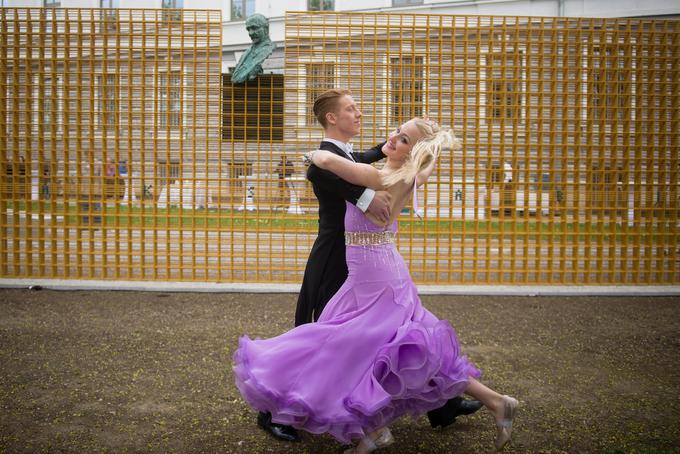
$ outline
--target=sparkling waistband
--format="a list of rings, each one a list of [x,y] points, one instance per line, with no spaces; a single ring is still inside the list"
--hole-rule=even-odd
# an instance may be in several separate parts
[[[379,232],[345,232],[345,245],[378,245],[394,243],[396,238],[395,232],[390,231],[383,231]]]

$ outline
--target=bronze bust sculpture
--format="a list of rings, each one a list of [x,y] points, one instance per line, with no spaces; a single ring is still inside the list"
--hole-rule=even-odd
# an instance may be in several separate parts
[[[257,13],[248,17],[246,21],[246,27],[253,44],[240,58],[231,76],[232,83],[240,83],[253,80],[263,71],[262,64],[267,57],[272,53],[276,46],[271,40],[269,36],[269,23],[267,18],[261,14]]]

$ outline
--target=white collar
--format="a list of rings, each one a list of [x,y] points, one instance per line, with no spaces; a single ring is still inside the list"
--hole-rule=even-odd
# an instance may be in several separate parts
[[[355,160],[354,159],[351,154],[353,150],[352,145],[351,143],[345,143],[335,139],[329,138],[325,138],[321,140],[323,141],[330,142],[338,147],[353,161]]]

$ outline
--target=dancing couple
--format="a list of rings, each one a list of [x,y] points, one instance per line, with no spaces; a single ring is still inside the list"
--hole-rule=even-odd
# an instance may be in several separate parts
[[[459,145],[450,131],[425,118],[412,118],[390,134],[387,141],[362,154],[350,151],[345,144],[361,130],[361,113],[348,91],[335,89],[325,92],[315,101],[314,112],[326,135],[319,149],[306,154],[308,174],[319,202],[319,234],[310,254],[297,306],[295,328],[275,338],[254,341],[243,335],[234,356],[234,373],[237,386],[245,400],[259,412],[258,424],[281,438],[297,439],[296,428],[316,434],[328,433],[342,443],[359,442],[346,453],[367,453],[394,442],[388,426],[400,416],[428,413],[432,427],[449,425],[457,415],[473,413],[483,404],[493,415],[497,428],[494,446],[500,451],[509,441],[518,403],[514,398],[502,395],[479,382],[480,371],[461,353],[456,333],[447,321],[440,320],[423,307],[408,269],[395,244],[398,216],[411,197],[416,203],[416,189],[427,181],[441,152]],[[369,164],[386,157],[385,163],[380,170]],[[461,394],[471,395],[475,400],[462,400]]]

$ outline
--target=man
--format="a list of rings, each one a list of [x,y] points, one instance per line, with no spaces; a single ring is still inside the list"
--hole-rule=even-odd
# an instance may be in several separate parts
[[[307,263],[297,304],[295,322],[297,326],[317,320],[328,302],[346,280],[348,273],[345,257],[344,218],[346,208],[345,201],[353,203],[363,211],[367,211],[383,222],[390,218],[390,194],[385,191],[377,191],[348,183],[332,173],[312,165],[308,169],[307,174],[319,203],[319,230]],[[373,163],[385,157],[381,150],[384,142],[363,153],[352,152],[349,141],[360,132],[362,114],[348,90],[332,89],[321,94],[315,101],[313,109],[315,116],[324,129],[324,138],[318,148],[330,151],[345,158],[364,163]],[[473,413],[481,407],[481,403],[458,398],[450,400],[443,408],[428,413],[432,427],[446,426],[452,423],[457,415]],[[294,442],[299,439],[294,428],[271,422],[271,414],[261,412],[258,416],[258,424],[278,438]]]
[[[269,36],[269,24],[267,18],[261,14],[257,13],[248,17],[246,21],[246,27],[253,44],[240,58],[231,76],[232,83],[241,83],[254,80],[257,76],[263,72],[262,64],[267,57],[272,53],[276,46],[271,40]]]
[[[326,304],[346,280],[348,272],[345,257],[344,220],[346,201],[356,205],[364,212],[368,211],[385,223],[390,217],[390,195],[385,191],[376,191],[348,183],[332,173],[311,165],[307,172],[307,177],[312,183],[313,189],[319,203],[319,230],[307,263],[297,304],[295,322],[296,326],[317,320]],[[356,162],[371,163],[383,159],[382,143],[363,153],[356,153],[352,151],[349,141],[360,132],[362,114],[348,90],[333,90],[325,91],[314,102],[314,114],[324,129],[324,138],[319,147]]]

